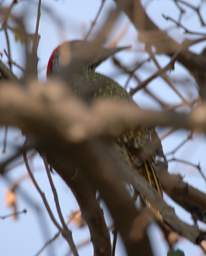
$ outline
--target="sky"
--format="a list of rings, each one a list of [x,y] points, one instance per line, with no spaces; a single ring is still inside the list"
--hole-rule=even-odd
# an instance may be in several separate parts
[[[40,25],[40,40],[38,52],[39,59],[39,79],[45,80],[46,65],[49,57],[53,49],[62,41],[82,38],[86,33],[95,16],[100,3],[98,0],[89,0],[85,1],[75,0],[43,0],[44,7],[49,7],[50,15],[43,9]],[[47,239],[52,237],[57,231],[49,219],[41,203],[41,200],[31,182],[26,179],[22,183],[23,194],[27,193],[30,199],[26,202],[24,197],[18,196],[18,206],[19,210],[26,208],[29,212],[25,215],[19,216],[19,220],[15,221],[11,218],[4,220],[0,220],[0,235],[1,239],[0,248],[0,252],[4,255],[8,256],[16,254],[23,256],[34,255],[40,249]],[[206,166],[206,160],[204,156],[206,149],[203,136],[196,136],[194,142],[190,142],[178,153],[178,157],[183,157],[195,163],[200,162],[203,167]],[[173,15],[173,18],[177,17],[177,11],[170,1],[158,0],[148,7],[149,14],[161,28],[168,28],[172,24],[167,24],[162,16],[163,12],[168,15]],[[54,175],[54,179],[61,202],[62,208],[65,218],[68,218],[69,214],[78,208],[77,204],[67,187],[58,175]],[[43,170],[43,165],[40,158],[36,157],[32,162],[32,166],[35,171],[35,176],[39,182],[54,210],[55,211],[52,195],[46,176],[41,170]],[[34,30],[37,1],[28,1],[24,0],[17,4],[14,10],[17,13],[21,13],[25,8],[29,6],[26,13],[27,18],[28,30],[32,33]],[[121,41],[121,45],[135,45],[138,35],[126,17],[122,17],[121,21],[116,31],[121,31],[127,28],[127,32]],[[166,244],[162,242],[162,235],[153,223],[150,228],[150,236],[157,239],[151,239],[157,256],[165,256],[167,249]],[[152,90],[158,90],[162,98],[173,103],[179,101],[178,97],[166,87],[159,78],[149,85]],[[206,191],[206,187],[204,181],[200,178],[199,174],[192,169],[187,167],[184,173],[184,180],[196,186],[201,190]],[[66,255],[67,250],[67,246],[63,239],[59,239],[49,246],[41,255]],[[98,71],[111,76],[123,85],[127,77],[118,74],[118,71],[113,69],[110,61],[106,61],[98,70]],[[165,152],[168,152],[188,133],[180,131],[174,135],[164,140],[163,145]],[[5,194],[7,190],[8,183],[1,179],[0,184],[0,216],[11,212],[5,205]],[[121,53],[117,56],[123,59],[126,63],[136,58],[145,58],[141,51],[143,45],[140,44],[138,47],[127,53]],[[193,255],[200,256],[202,255],[199,249],[187,241],[183,241],[178,244],[178,248],[182,248],[187,256]],[[13,51],[12,56],[15,61],[22,63],[22,53],[21,44],[17,42],[12,38],[11,42]],[[88,230],[84,228],[80,230],[71,223],[70,228],[72,229],[75,241],[81,241],[88,238]],[[134,98],[141,106],[146,107],[157,108],[158,106],[142,93],[140,93]],[[21,164],[8,174],[13,181],[25,173],[25,167]],[[175,206],[174,202],[167,198],[168,202],[175,207],[177,214],[187,222],[191,223],[190,217],[183,209]],[[10,129],[9,134],[9,140],[12,145],[20,139],[20,131]],[[191,29],[196,28],[197,22],[189,12],[186,22]],[[182,165],[174,163],[169,165],[169,170],[174,173],[183,168]],[[174,75],[183,74],[189,75],[180,65],[176,65]],[[170,34],[174,37],[181,41],[184,37],[181,33],[171,29]],[[91,255],[91,246],[80,250],[80,255]],[[3,50],[5,46],[5,40],[2,34],[0,36],[1,43],[0,50]],[[164,57],[158,57],[162,65],[166,64],[169,58]],[[103,13],[109,8],[114,5],[112,1],[108,0]],[[124,255],[122,246],[119,242],[117,255]],[[54,16],[58,17],[58,19],[61,29],[55,25]],[[7,154],[2,154],[1,159],[5,158],[11,153],[11,149],[8,149]],[[148,73],[142,73],[141,78],[143,79],[148,76]],[[34,208],[38,205],[42,206],[39,212]],[[105,16],[101,15],[99,25],[104,20]],[[41,216],[42,222],[38,222],[37,213]],[[44,230],[48,227],[46,234],[42,234],[42,226]],[[193,50],[200,51],[201,45]],[[4,4],[11,2],[4,0]],[[20,74],[16,68],[15,73]],[[1,131],[1,139],[4,133]],[[110,223],[109,215],[107,221]],[[191,3],[196,1],[189,0]]]

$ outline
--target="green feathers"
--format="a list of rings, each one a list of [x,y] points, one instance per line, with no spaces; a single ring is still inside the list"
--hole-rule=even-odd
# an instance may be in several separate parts
[[[156,133],[156,131],[152,128],[145,128],[140,125],[140,126],[133,130],[125,131],[122,135],[117,138],[115,142],[123,157],[126,162],[135,170],[141,172],[147,181],[157,190],[160,195],[162,195],[162,189],[155,171],[156,166],[159,161],[165,161],[162,149],[161,143]],[[85,79],[88,79],[88,83],[90,87],[91,95],[90,93],[91,100],[101,97],[105,98],[118,98],[127,100],[132,101],[127,92],[117,83],[113,80],[107,77],[92,70],[88,70],[85,75]]]

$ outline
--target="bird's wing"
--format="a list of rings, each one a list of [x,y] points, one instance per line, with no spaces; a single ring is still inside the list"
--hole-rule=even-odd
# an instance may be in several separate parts
[[[148,182],[162,195],[162,190],[161,185],[158,178],[156,174],[156,168],[161,165],[165,169],[167,168],[167,164],[162,148],[161,142],[154,128],[137,127],[136,129],[124,132],[116,141],[120,151],[129,164],[133,166],[131,167],[136,170],[141,172]],[[110,98],[115,98],[125,99],[133,102],[129,95],[124,88],[123,88],[116,82],[108,77],[98,73],[95,73],[95,76],[93,80],[93,87],[96,89],[94,94],[95,98],[102,97]]]
[[[156,169],[161,161],[166,167],[166,161],[162,150],[162,146],[158,136],[154,128],[142,128],[140,127],[130,131],[125,132],[117,139],[117,143],[120,148],[122,153],[124,152],[124,156],[129,164],[131,164],[134,169],[140,172],[151,185],[157,190],[160,195],[162,195],[162,188],[156,173]]]

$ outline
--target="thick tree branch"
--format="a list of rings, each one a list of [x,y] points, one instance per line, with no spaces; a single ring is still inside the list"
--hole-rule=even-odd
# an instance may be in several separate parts
[[[204,104],[200,105],[190,113],[184,113],[168,111],[158,111],[141,109],[134,104],[123,100],[117,100],[101,99],[94,102],[91,106],[87,106],[74,97],[68,94],[68,90],[63,87],[60,83],[51,83],[43,86],[39,83],[35,83],[30,90],[26,92],[17,86],[6,83],[0,89],[0,124],[14,125],[24,129],[24,121],[27,125],[26,129],[34,131],[38,133],[44,131],[42,125],[54,125],[54,121],[60,123],[56,129],[64,134],[66,141],[71,141],[75,142],[85,140],[94,137],[105,135],[119,135],[126,129],[131,129],[136,127],[140,124],[143,126],[161,126],[166,127],[170,126],[179,129],[184,129],[195,130],[201,132],[206,132],[206,107]]]
[[[162,185],[165,192],[169,194],[170,197],[183,207],[195,217],[195,219],[201,220],[201,221],[205,222],[206,218],[206,197],[205,193],[204,193],[184,182],[181,177],[182,176],[169,174],[168,172],[160,172],[159,175],[158,175]]]
[[[205,82],[206,78],[204,74],[205,73],[204,68],[206,65],[206,59],[203,55],[194,53],[185,48],[185,44],[189,46],[188,41],[184,41],[181,44],[176,42],[175,40],[168,36],[168,34],[160,29],[158,27],[147,15],[145,10],[142,5],[140,0],[135,1],[131,0],[114,0],[119,8],[126,14],[132,23],[139,32],[140,34],[139,38],[143,43],[151,45],[155,47],[158,53],[166,54],[170,56],[174,55],[176,52],[180,51],[177,57],[177,59],[180,63],[186,67],[196,80],[200,91],[200,95],[204,98],[206,97]],[[206,40],[205,36],[197,40],[194,40],[194,42],[202,41]]]
[[[26,93],[20,88],[7,86],[0,89],[0,123],[4,123],[22,128],[25,131],[32,137],[40,152],[46,156],[48,160],[72,188],[72,186],[82,186],[74,189],[77,196],[80,191],[84,192],[83,188],[91,185],[93,191],[98,188],[107,204],[127,246],[127,250],[132,252],[136,246],[144,251],[148,240],[143,236],[143,241],[135,242],[127,239],[132,227],[131,220],[135,220],[137,213],[133,207],[127,193],[122,185],[122,179],[132,184],[148,199],[151,204],[159,209],[164,219],[170,226],[189,239],[194,242],[199,242],[199,238],[205,235],[194,227],[187,225],[179,220],[171,209],[160,199],[156,193],[139,174],[134,175],[133,170],[129,171],[129,167],[125,167],[121,165],[121,161],[117,160],[110,145],[103,140],[96,139],[98,136],[106,134],[117,135],[121,132],[117,127],[129,128],[144,124],[145,126],[157,124],[165,125],[169,125],[181,128],[194,128],[205,131],[206,124],[204,120],[197,120],[190,114],[152,111],[139,109],[134,104],[126,102],[118,102],[106,100],[95,103],[89,107],[85,105],[75,98],[68,95],[58,82],[57,86],[48,85],[39,89],[37,85]],[[122,223],[122,217],[120,213],[125,206],[128,211],[128,222]],[[91,131],[99,130],[95,135],[82,136],[82,129],[87,131],[88,127],[88,122]],[[121,198],[120,201],[111,199],[111,194]],[[80,137],[74,136],[73,130],[79,130]],[[85,171],[74,172],[76,166]],[[103,109],[108,115],[101,114]],[[85,199],[83,196],[83,204]],[[92,121],[94,117],[95,122]]]

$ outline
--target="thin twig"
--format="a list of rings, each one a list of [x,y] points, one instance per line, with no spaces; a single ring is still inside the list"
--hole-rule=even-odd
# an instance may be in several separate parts
[[[195,164],[187,160],[174,157],[169,159],[166,161],[171,162],[178,162],[192,167],[196,169],[200,168],[198,166],[200,165],[196,164]]]
[[[19,64],[12,59],[9,61],[13,64],[12,65],[17,67],[20,71],[25,72],[25,69]],[[4,52],[8,58],[8,53],[5,49]]]
[[[65,232],[65,228],[62,228],[58,223],[51,209],[44,193],[41,189],[36,180],[30,168],[29,163],[27,157],[25,153],[23,153],[23,156],[27,170],[29,174],[34,185],[39,193],[44,204],[51,219],[53,223],[54,224],[65,239],[67,242],[70,248],[72,248],[74,255],[74,256],[78,256],[78,253],[76,247],[74,249],[72,244],[71,246],[71,240],[67,233]]]
[[[52,221],[59,231],[62,231],[62,228],[61,227],[56,220],[51,209],[47,200],[45,194],[41,189],[36,180],[29,165],[29,164],[26,153],[23,153],[23,157],[25,164],[27,170],[34,185],[40,195],[43,202]]]
[[[39,250],[34,256],[38,256],[52,243],[60,236],[61,232],[59,230],[52,238],[47,241],[46,242]]]
[[[28,210],[24,209],[20,211],[18,211],[12,212],[12,213],[1,216],[0,215],[0,219],[4,220],[5,219],[19,215],[24,214],[28,213],[27,212],[27,211]]]
[[[182,101],[186,106],[190,106],[190,104],[188,100],[183,97],[183,96],[176,88],[165,73],[161,73],[163,74],[160,74],[160,76],[167,84],[170,88]],[[162,68],[161,67],[155,56],[150,47],[145,47],[147,48],[147,52],[148,52],[155,65],[160,72]]]
[[[107,0],[101,0],[101,3],[96,15],[94,19],[91,24],[90,28],[85,37],[84,40],[88,40],[88,38],[90,35],[95,26],[100,15],[103,9],[104,5],[106,1]]]
[[[62,227],[62,232],[64,232],[65,236],[66,236],[70,246],[72,252],[74,256],[78,256],[78,252],[72,236],[72,232],[69,229],[64,219],[61,209],[59,201],[57,192],[54,184],[53,181],[51,174],[51,172],[48,167],[48,164],[45,158],[43,158],[44,164],[49,181],[52,191],[56,207],[59,218],[63,228]]]
[[[6,153],[7,144],[8,130],[8,126],[5,126],[4,128],[3,143],[2,153]]]
[[[31,149],[32,145],[24,145],[18,148],[17,149],[15,153],[10,156],[6,159],[1,161],[0,166],[0,174],[3,175],[9,170],[7,169],[10,164],[16,160],[25,152]]]
[[[165,20],[173,22],[178,28],[182,28],[184,32],[184,33],[198,36],[206,36],[206,33],[199,32],[189,29],[183,25],[183,24],[178,21],[177,21],[171,17],[166,15],[162,15]]]
[[[38,4],[37,15],[35,30],[33,42],[32,55],[34,59],[34,67],[35,71],[34,75],[37,75],[37,71],[38,59],[37,52],[39,40],[39,36],[38,34],[40,22],[41,12],[41,0],[39,0]]]
[[[6,40],[7,48],[8,56],[7,54],[8,60],[8,62],[10,70],[12,71],[12,64],[11,59],[12,61],[12,56],[10,42],[8,31],[7,27],[5,25],[4,32]]]
[[[77,248],[80,249],[85,246],[87,245],[92,241],[90,239],[86,239],[77,244]],[[73,256],[72,253],[72,251],[69,251],[69,253],[66,253],[66,256]]]
[[[175,148],[170,151],[171,152],[166,153],[167,157],[169,155],[173,155],[180,149],[188,142],[193,138],[193,132],[190,132],[185,139],[178,144]]]
[[[117,239],[118,234],[117,229],[114,228],[113,232],[113,236],[112,251],[112,256],[115,256],[116,249]]]
[[[130,90],[130,95],[134,95],[137,92],[143,89],[144,88],[152,81],[166,72],[166,71],[171,70],[171,69],[174,65],[174,63],[179,53],[179,51],[176,53],[175,53],[167,65],[164,65],[166,66],[158,70],[152,75],[144,81],[141,84],[134,88]]]

